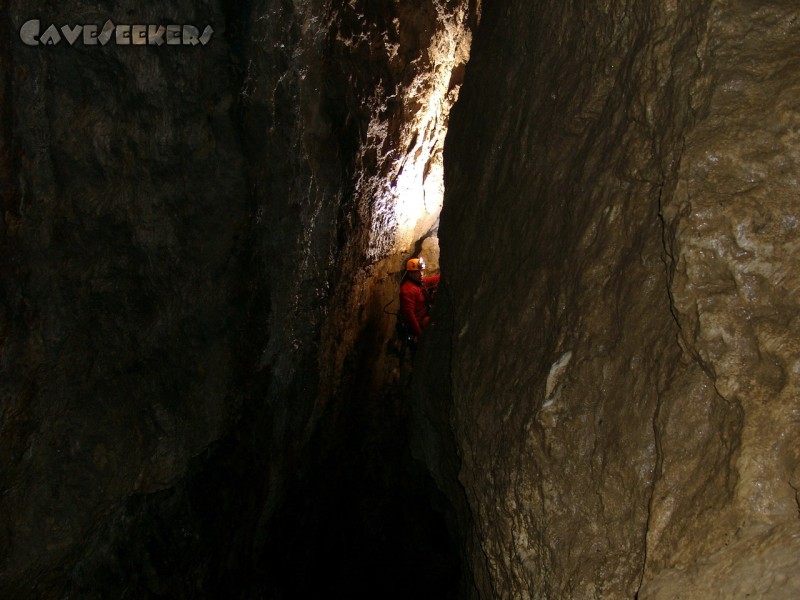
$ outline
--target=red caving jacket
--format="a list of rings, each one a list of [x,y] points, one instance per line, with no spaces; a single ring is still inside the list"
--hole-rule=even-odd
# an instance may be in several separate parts
[[[423,329],[427,326],[429,320],[425,292],[439,284],[440,275],[436,275],[430,277],[424,278],[421,284],[407,278],[402,284],[399,291],[400,297],[400,312],[401,316],[407,324],[412,333],[416,336],[420,336]]]

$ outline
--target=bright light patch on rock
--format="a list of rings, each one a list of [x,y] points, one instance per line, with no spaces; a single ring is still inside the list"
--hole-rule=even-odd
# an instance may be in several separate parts
[[[546,382],[546,391],[545,395],[549,400],[552,393],[556,387],[562,375],[566,369],[572,357],[572,352],[568,351],[552,365]]]
[[[429,68],[421,70],[403,96],[404,112],[411,117],[403,126],[399,151],[390,151],[386,156],[391,162],[384,180],[380,183],[368,182],[368,188],[379,190],[372,219],[370,258],[379,259],[388,254],[408,253],[412,251],[417,241],[428,236],[436,226],[442,208],[444,188],[442,152],[448,124],[449,113],[458,96],[460,85],[453,73],[468,61],[471,34],[466,25],[466,14],[463,10],[451,15],[440,15],[446,25],[432,38],[428,54]],[[369,129],[378,128],[380,115],[376,115]]]

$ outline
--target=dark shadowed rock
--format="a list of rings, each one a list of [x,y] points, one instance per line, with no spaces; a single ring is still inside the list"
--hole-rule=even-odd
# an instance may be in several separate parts
[[[353,367],[343,362],[368,326],[374,301],[362,267],[393,252],[394,229],[374,228],[377,199],[360,182],[380,182],[398,171],[413,132],[409,126],[424,95],[417,87],[435,63],[432,46],[456,18],[460,29],[469,10],[457,2],[425,2],[412,8],[391,2],[258,1],[236,4],[178,1],[166,3],[10,3],[3,26],[0,168],[2,175],[2,325],[0,553],[0,594],[4,597],[188,597],[260,594],[275,582],[274,568],[260,564],[275,533],[286,530],[277,513],[295,479],[315,470],[309,444],[322,417],[347,407]],[[44,25],[188,23],[215,30],[208,44],[191,47],[86,45],[26,46],[17,35],[21,25],[33,17]]]
[[[796,598],[800,593],[798,346],[798,116],[800,21],[793,3],[729,0],[575,3],[517,0],[296,0],[28,3],[10,0],[0,30],[0,280],[0,598],[398,597],[479,598]],[[433,321],[414,360],[413,403],[408,371],[391,342],[397,283],[406,257],[422,251],[436,265],[439,233],[443,276]],[[31,17],[48,24],[191,24],[214,33],[196,46],[25,45],[18,30]],[[446,195],[440,224],[442,163]]]

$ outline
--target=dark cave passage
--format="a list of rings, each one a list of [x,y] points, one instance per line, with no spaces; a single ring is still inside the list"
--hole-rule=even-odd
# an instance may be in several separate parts
[[[800,599],[800,306],[800,107],[800,14],[792,0],[679,2],[482,0],[312,0],[47,2],[7,1],[0,37],[0,600],[391,598],[701,598]],[[385,344],[393,329],[381,309],[396,293],[402,262],[416,252],[441,265],[444,286],[415,360],[412,382],[398,376]],[[214,38],[203,46],[124,44],[137,24],[213,26]],[[32,19],[66,35],[59,45],[28,46],[18,34]],[[106,27],[109,44],[70,42],[66,32]]]
[[[374,327],[368,327],[359,339],[353,353],[358,357],[350,361],[353,375],[335,401],[344,404],[324,416],[310,445],[308,466],[291,481],[284,500],[275,513],[265,548],[256,559],[253,579],[261,597],[278,599],[307,597],[342,598],[458,598],[461,569],[458,548],[446,525],[447,500],[434,484],[425,466],[411,456],[410,445],[410,384],[407,379],[374,389],[371,385],[381,340]]]
[[[404,422],[395,418],[384,420],[383,431],[375,431],[371,425],[359,430],[354,426],[348,437],[348,447],[321,457],[301,480],[292,483],[285,502],[277,512],[268,547],[256,568],[261,571],[255,578],[268,598],[328,597],[337,598],[408,598],[413,597],[456,598],[459,575],[457,552],[448,535],[443,515],[444,499],[437,496],[422,466],[412,459],[408,451]]]
[[[401,2],[290,2],[255,0],[233,8],[221,2],[173,3],[146,11],[126,0],[103,18],[144,22],[179,18],[214,25],[215,38],[202,48],[74,47],[38,52],[3,37],[31,17],[28,5],[16,0],[10,4],[8,31],[0,32],[1,63],[8,73],[0,149],[0,168],[17,175],[4,198],[1,328],[5,377],[0,415],[0,455],[10,474],[0,487],[0,594],[4,598],[458,598],[468,578],[449,499],[411,450],[415,427],[409,377],[397,378],[397,357],[386,352],[394,325],[380,308],[396,294],[398,266],[414,251],[434,254],[443,194],[443,149],[449,111],[458,96],[478,13],[475,0]],[[94,21],[69,1],[62,8],[70,19]]]

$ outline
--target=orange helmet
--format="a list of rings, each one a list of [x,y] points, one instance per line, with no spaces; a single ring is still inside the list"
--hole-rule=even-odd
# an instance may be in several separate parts
[[[420,271],[425,269],[425,263],[424,258],[420,257],[418,258],[413,258],[408,260],[406,264],[406,271]]]

